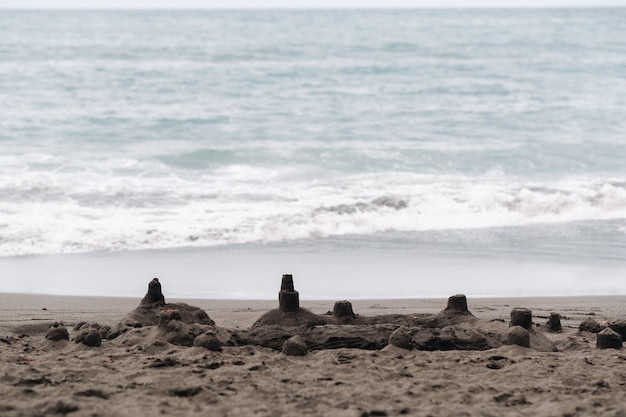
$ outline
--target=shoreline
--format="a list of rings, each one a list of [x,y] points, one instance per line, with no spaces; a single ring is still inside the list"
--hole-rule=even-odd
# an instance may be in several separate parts
[[[274,277],[287,273],[296,277],[303,299],[320,300],[350,299],[444,298],[458,292],[474,298],[569,296],[626,294],[623,279],[626,274],[626,262],[620,259],[605,262],[574,259],[541,259],[530,254],[490,253],[486,247],[468,251],[471,245],[460,248],[452,244],[396,241],[391,237],[378,236],[377,240],[325,239],[278,244],[256,245],[235,245],[226,247],[173,249],[0,258],[0,269],[7,278],[0,283],[0,292],[126,297],[143,293],[146,279],[157,277],[162,280],[165,292],[174,298],[227,299],[275,299]]]

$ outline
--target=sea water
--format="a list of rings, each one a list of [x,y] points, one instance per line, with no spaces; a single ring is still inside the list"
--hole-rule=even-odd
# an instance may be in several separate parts
[[[411,297],[443,295],[451,291],[482,295],[626,293],[626,149],[626,9],[567,9],[561,10],[115,11],[0,11],[0,291],[125,295],[128,282],[142,289],[153,275],[170,281],[171,293],[189,296],[274,297],[282,273],[294,273],[297,286],[313,297]]]

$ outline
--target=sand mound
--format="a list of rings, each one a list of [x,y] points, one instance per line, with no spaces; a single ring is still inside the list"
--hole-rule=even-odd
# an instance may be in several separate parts
[[[159,324],[159,315],[164,310],[174,310],[178,311],[181,321],[191,324],[196,323],[206,325],[215,325],[214,322],[203,309],[183,303],[166,303],[159,280],[155,277],[149,284],[147,293],[136,309],[127,314],[120,324],[121,326],[130,327],[153,326]]]

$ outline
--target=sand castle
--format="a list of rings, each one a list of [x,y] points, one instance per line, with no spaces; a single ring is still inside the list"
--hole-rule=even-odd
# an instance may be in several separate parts
[[[279,306],[260,317],[249,330],[239,333],[239,339],[254,344],[288,352],[295,351],[302,354],[302,342],[310,350],[332,349],[339,348],[382,349],[390,344],[407,349],[434,350],[484,350],[510,344],[517,344],[544,351],[556,351],[555,345],[538,331],[531,328],[532,315],[528,309],[516,309],[512,313],[513,326],[519,321],[526,327],[527,338],[511,337],[507,326],[500,322],[482,322],[469,311],[466,296],[459,294],[450,297],[445,309],[436,314],[409,315],[391,314],[365,317],[354,313],[351,303],[347,300],[337,301],[332,310],[325,315],[317,315],[299,306],[299,293],[294,289],[293,276],[284,274],[279,293]]]
[[[271,348],[289,355],[302,355],[313,350],[348,348],[379,350],[391,346],[411,350],[485,350],[511,344],[547,352],[558,350],[553,342],[542,333],[538,326],[533,326],[532,311],[525,308],[512,308],[509,323],[499,320],[483,320],[470,313],[466,296],[459,294],[449,297],[446,308],[435,314],[395,314],[364,316],[355,313],[351,302],[347,300],[335,301],[332,312],[317,314],[300,306],[299,294],[294,287],[293,275],[283,275],[278,296],[278,307],[263,314],[247,329],[230,329],[218,327],[203,309],[183,303],[166,303],[159,280],[155,277],[148,285],[148,290],[137,308],[128,313],[115,328],[81,322],[74,329],[73,341],[97,348],[104,340],[117,339],[126,344],[158,345],[164,343],[182,346],[199,346],[214,351],[220,351],[223,346],[237,346],[252,345]],[[626,322],[616,320],[604,326],[587,319],[581,325],[580,331],[597,333],[597,348],[619,348],[626,332]],[[48,331],[45,339],[53,341],[70,339],[68,329],[56,322]],[[544,328],[549,331],[561,332],[560,314],[552,313]]]
[[[274,325],[286,327],[299,326],[309,326],[322,325],[326,323],[322,318],[306,309],[300,308],[299,301],[299,293],[295,290],[292,275],[283,275],[279,295],[279,304],[278,308],[270,311],[261,316],[251,327],[269,326]]]
[[[180,321],[190,324],[195,323],[206,325],[215,325],[214,322],[203,309],[183,303],[166,303],[159,280],[155,277],[148,285],[148,291],[137,308],[126,315],[121,324],[128,327],[132,327],[153,326],[159,324],[160,318],[160,312],[168,310],[176,310],[180,317]]]

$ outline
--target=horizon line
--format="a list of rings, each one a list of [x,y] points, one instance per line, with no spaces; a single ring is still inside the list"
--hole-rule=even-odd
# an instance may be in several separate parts
[[[304,7],[294,6],[242,7],[199,7],[195,6],[191,7],[184,6],[174,7],[108,7],[104,6],[92,7],[68,7],[62,6],[56,7],[52,6],[40,7],[6,7],[0,6],[0,11],[176,11],[180,10],[187,11],[303,11],[330,11],[379,10],[576,10],[599,9],[625,9],[626,5],[600,5],[552,6],[547,5],[541,6],[534,5],[530,6],[519,5],[511,6],[485,6],[481,5],[467,6],[442,6],[439,5],[435,6],[340,6],[336,7],[328,6],[308,6]]]

